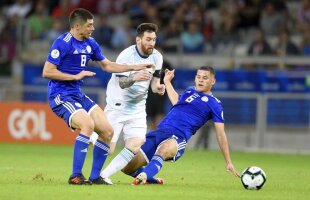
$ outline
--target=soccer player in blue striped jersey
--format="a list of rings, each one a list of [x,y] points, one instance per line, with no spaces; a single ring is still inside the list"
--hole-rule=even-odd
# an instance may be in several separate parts
[[[226,162],[226,167],[227,171],[231,171],[235,176],[239,177],[239,174],[232,163],[230,156],[229,146],[224,127],[223,111],[220,100],[213,96],[211,92],[211,88],[215,83],[215,73],[213,68],[208,66],[203,66],[198,69],[195,79],[195,87],[189,87],[179,96],[173,87],[171,81],[174,76],[174,70],[170,71],[166,69],[165,74],[164,82],[168,96],[173,106],[167,115],[159,124],[157,130],[149,132],[146,136],[146,141],[142,146],[139,153],[134,158],[122,171],[127,174],[135,177],[133,185],[151,183],[163,184],[163,180],[155,178],[153,177],[161,170],[164,161],[176,161],[183,155],[188,141],[192,135],[209,120],[213,120],[217,137],[217,140]]]
[[[97,42],[90,36],[94,30],[94,19],[92,14],[87,9],[78,8],[69,15],[70,31],[63,34],[56,39],[52,45],[43,68],[43,77],[51,79],[48,85],[48,92],[49,104],[53,112],[62,119],[73,129],[78,129],[80,132],[75,141],[74,145],[72,174],[69,179],[69,184],[81,185],[90,184],[106,184],[100,176],[100,172],[108,154],[110,141],[113,135],[113,129],[105,117],[102,109],[85,94],[81,90],[84,77],[90,77],[95,75],[95,73],[87,70],[89,60],[93,60],[104,70],[108,72],[118,72],[135,71],[153,67],[153,64],[147,64],[131,65],[119,64],[108,60],[103,54]],[[100,136],[93,148],[93,161],[90,176],[88,181],[83,175],[82,170],[88,148],[90,141],[90,136],[94,130]]]

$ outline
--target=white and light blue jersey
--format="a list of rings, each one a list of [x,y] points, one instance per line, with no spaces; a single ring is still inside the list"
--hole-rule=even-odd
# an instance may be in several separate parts
[[[119,85],[119,77],[127,77],[134,73],[137,73],[137,71],[131,71],[129,72],[117,73],[113,73],[109,81],[107,86],[106,97],[107,106],[113,109],[120,110],[121,113],[126,114],[145,114],[145,107],[147,95],[149,87],[151,80],[145,81],[137,81],[131,86],[127,88],[122,89]],[[148,56],[144,56],[140,54],[138,50],[136,45],[132,45],[121,52],[116,61],[117,63],[124,64],[132,65],[137,64],[144,64],[146,63],[155,65],[155,68],[144,69],[149,71],[154,76],[159,78],[159,72],[162,68],[163,60],[162,54],[155,49],[154,49],[152,54]]]
[[[97,42],[92,38],[85,39],[81,41],[74,38],[71,33],[68,32],[63,34],[56,39],[52,45],[48,56],[47,57],[47,61],[57,66],[58,70],[64,73],[75,75],[82,71],[87,69],[88,64],[89,60],[100,61],[105,59],[105,58]],[[84,80],[73,81],[50,80],[48,87],[48,94],[50,97],[54,97],[58,94],[62,93],[64,94],[77,93],[81,92],[80,87]]]
[[[165,118],[161,122],[158,126],[159,129],[168,129],[176,134],[180,134],[184,136],[188,141],[191,136],[195,134],[198,129],[204,125],[207,121],[211,119],[216,122],[224,123],[223,111],[220,100],[219,100],[211,94],[207,94],[196,91],[194,87],[189,87],[179,96],[179,100],[171,109]]]

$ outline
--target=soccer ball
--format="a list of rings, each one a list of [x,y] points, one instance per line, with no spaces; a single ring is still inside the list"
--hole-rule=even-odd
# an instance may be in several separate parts
[[[266,175],[264,171],[260,168],[256,166],[250,166],[243,171],[241,177],[241,181],[245,189],[254,190],[259,190],[262,188],[266,181]]]

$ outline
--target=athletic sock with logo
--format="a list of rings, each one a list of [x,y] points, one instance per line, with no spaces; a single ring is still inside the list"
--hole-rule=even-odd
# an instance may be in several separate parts
[[[71,177],[78,176],[76,175],[82,174],[82,170],[87,153],[88,148],[89,144],[89,137],[80,133],[76,138],[74,146],[73,159],[73,168]]]
[[[128,149],[126,148],[124,148],[111,162],[101,173],[101,176],[104,178],[108,178],[112,175],[124,168],[133,158],[134,157],[134,153]]]
[[[100,174],[100,172],[108,155],[109,149],[110,147],[106,144],[98,139],[95,144],[93,150],[93,159],[92,168],[90,176],[91,181],[96,179],[99,178]]]
[[[164,161],[163,157],[162,157],[159,155],[154,155],[149,163],[144,169],[143,171],[147,174],[148,179],[150,179],[150,178],[155,176],[161,169]]]

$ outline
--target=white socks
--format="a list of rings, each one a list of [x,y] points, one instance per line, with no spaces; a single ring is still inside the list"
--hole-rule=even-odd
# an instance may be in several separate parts
[[[109,178],[109,177],[122,169],[133,159],[134,155],[129,149],[125,148],[109,163],[109,165],[100,173],[101,177],[105,178]]]

